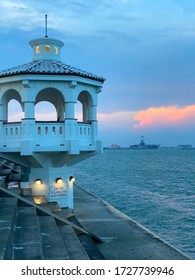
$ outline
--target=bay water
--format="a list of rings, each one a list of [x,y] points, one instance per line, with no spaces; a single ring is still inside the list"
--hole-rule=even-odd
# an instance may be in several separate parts
[[[195,259],[195,150],[170,149],[172,148],[165,149],[161,148],[156,150],[104,150],[103,155],[97,155],[93,157],[74,165],[74,175],[76,178],[76,183],[85,189],[95,194],[152,231],[162,238],[181,250],[193,259]]]

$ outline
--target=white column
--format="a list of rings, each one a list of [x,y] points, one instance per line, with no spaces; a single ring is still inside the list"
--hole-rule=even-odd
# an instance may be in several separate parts
[[[34,102],[30,101],[25,101],[24,104],[24,119],[22,119],[22,130],[21,149],[21,155],[32,155],[35,144],[36,134],[35,127],[34,108]]]
[[[66,102],[65,105],[65,119],[75,119],[75,103],[73,102]]]
[[[27,119],[34,119],[35,117],[34,109],[35,109],[34,107],[35,103],[31,101],[26,101],[24,104],[24,118]]]
[[[1,104],[0,105],[0,147],[2,147],[3,143],[2,145],[3,141],[4,134],[3,131],[3,122],[7,121],[7,110],[5,105]]]
[[[88,107],[86,104],[82,104],[83,106],[83,122],[87,122],[89,120],[89,116]]]
[[[74,197],[73,186],[73,182],[70,182],[69,180],[68,185],[67,193],[68,195],[68,207],[71,209],[75,208],[74,207]]]
[[[5,105],[1,104],[0,105],[0,121],[4,122],[7,121],[7,109]]]
[[[89,121],[97,121],[97,106],[95,105],[91,105],[89,108]]]

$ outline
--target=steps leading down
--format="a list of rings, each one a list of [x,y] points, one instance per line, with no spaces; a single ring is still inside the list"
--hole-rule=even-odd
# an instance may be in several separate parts
[[[42,259],[42,250],[41,246],[40,231],[37,216],[36,209],[33,207],[23,207],[19,206],[18,209],[15,221],[14,228],[12,231],[11,236],[11,242],[13,246],[12,250],[12,254],[13,254],[12,258],[16,260],[22,260],[26,259],[31,260]]]
[[[88,233],[77,224],[69,221],[66,217],[66,213],[59,209],[59,215],[52,213],[50,204],[46,203],[42,208],[38,205],[34,204],[33,198],[30,191],[22,191],[19,195],[17,190],[7,190],[5,182],[4,184],[0,181],[1,186],[0,187],[0,260],[6,259],[19,260],[35,260],[39,259],[52,260],[75,260],[102,259],[102,255],[97,253],[96,243]]]
[[[5,159],[1,157],[0,158],[0,176],[4,176],[8,179],[6,180],[16,181],[20,181],[27,182],[29,178],[29,169],[26,167],[20,165],[16,163],[10,162],[10,161]]]
[[[7,259],[11,259],[12,257],[12,251],[10,243],[10,237],[14,222],[16,213],[17,213],[17,200],[16,198],[0,196],[0,260]]]

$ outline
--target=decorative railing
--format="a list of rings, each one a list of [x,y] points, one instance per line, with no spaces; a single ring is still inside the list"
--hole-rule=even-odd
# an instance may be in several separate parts
[[[65,134],[64,129],[65,131],[64,123],[62,122],[36,122],[35,127],[35,136],[36,146],[49,146],[60,145],[64,145],[65,139]]]
[[[19,139],[22,134],[22,129],[21,122],[17,122],[15,123],[7,123],[3,125],[3,133],[4,137],[18,137],[19,137]]]
[[[33,126],[33,132],[32,139],[36,146],[63,146],[66,144],[66,140],[76,139],[80,141],[81,145],[91,145],[93,137],[92,132],[92,125],[88,123],[76,122],[74,133],[69,132],[67,136],[66,129],[66,122],[49,122],[37,121]],[[20,142],[24,139],[24,131],[22,122],[14,122],[10,123],[3,123],[3,132],[2,143],[4,147],[20,147]],[[27,136],[25,138],[26,139],[29,137]]]
[[[86,123],[83,123],[79,122],[78,125],[78,133],[80,137],[85,138],[90,137],[91,135],[91,125]]]

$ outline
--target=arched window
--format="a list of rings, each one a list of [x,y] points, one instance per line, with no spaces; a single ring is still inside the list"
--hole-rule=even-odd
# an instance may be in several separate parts
[[[36,46],[36,53],[40,53],[40,46]]]
[[[8,122],[16,122],[21,121],[22,118],[24,118],[24,113],[22,112],[22,108],[20,104],[17,100],[13,99],[9,101],[8,106]]]
[[[81,106],[80,113],[82,113],[82,122],[87,122],[92,119],[91,118],[90,108],[92,104],[92,98],[90,94],[86,91],[82,91],[79,95],[78,98],[78,100],[77,104],[79,104],[80,102]]]
[[[54,53],[57,55],[59,52],[58,47],[54,47]]]
[[[49,53],[51,49],[49,45],[46,45],[45,48],[45,52]]]
[[[35,107],[35,117],[36,121],[56,121],[57,119],[57,114],[55,106],[50,102],[46,101],[41,101],[37,103]]]
[[[58,89],[54,88],[45,88],[39,92],[35,100],[35,117],[36,121],[57,121],[64,120],[65,103],[64,98],[62,94]]]

